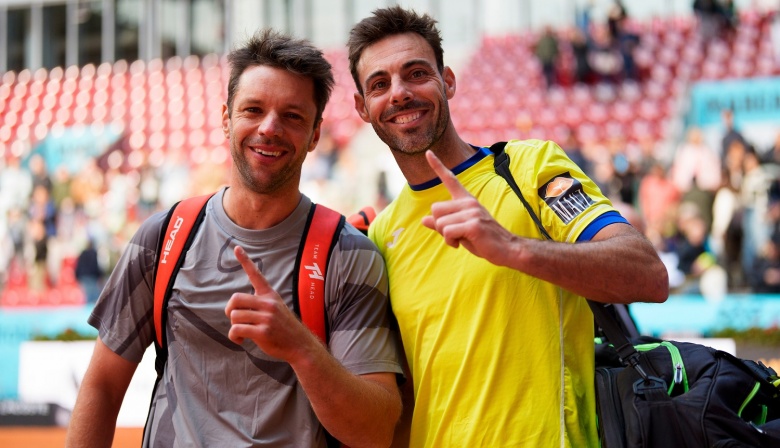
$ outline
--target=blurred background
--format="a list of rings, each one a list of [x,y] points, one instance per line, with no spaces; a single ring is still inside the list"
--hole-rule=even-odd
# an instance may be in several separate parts
[[[642,334],[698,340],[780,368],[780,9],[780,1],[771,0],[446,0],[0,0],[0,360],[0,446],[59,446],[60,442],[34,438],[52,431],[61,437],[97,332],[85,323],[104,282],[131,235],[145,218],[187,196],[214,191],[225,183],[231,157],[221,129],[221,107],[226,97],[226,52],[260,28],[271,27],[313,40],[333,65],[337,83],[324,117],[323,137],[304,165],[302,191],[313,199],[349,215],[367,204],[382,210],[404,184],[389,151],[355,113],[345,45],[349,28],[376,8],[397,3],[433,15],[439,22],[445,45],[445,63],[454,69],[459,87],[449,106],[460,135],[472,144],[487,145],[500,140],[534,138],[555,140],[654,244],[669,270],[672,297],[663,305],[633,304],[630,309]],[[119,422],[137,447],[154,377],[153,363],[145,359],[127,397]]]

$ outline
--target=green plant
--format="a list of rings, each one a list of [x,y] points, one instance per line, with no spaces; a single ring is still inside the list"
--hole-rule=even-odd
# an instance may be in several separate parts
[[[53,336],[45,335],[37,335],[33,336],[32,340],[35,341],[66,341],[64,342],[87,340],[93,340],[97,337],[92,334],[81,333],[76,330],[68,328]]]
[[[766,328],[753,327],[740,330],[732,328],[727,328],[713,332],[711,336],[716,337],[731,338],[740,343],[749,343],[767,346],[780,347],[780,327],[776,325]]]

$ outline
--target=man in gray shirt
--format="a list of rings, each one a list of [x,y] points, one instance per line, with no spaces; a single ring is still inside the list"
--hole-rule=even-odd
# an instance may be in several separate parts
[[[206,213],[173,286],[167,309],[166,339],[169,356],[160,382],[156,387],[144,433],[144,446],[164,447],[251,446],[325,446],[325,430],[348,446],[388,446],[402,408],[396,378],[402,373],[396,336],[390,331],[385,266],[375,246],[349,224],[339,234],[326,271],[325,310],[330,336],[326,347],[293,313],[294,262],[312,202],[298,190],[302,163],[319,139],[322,113],[334,83],[329,64],[310,43],[265,30],[228,56],[232,66],[227,102],[223,107],[223,131],[229,140],[233,161],[229,186],[215,194],[206,205]],[[110,447],[119,409],[136,367],[155,336],[153,318],[153,268],[165,212],[151,216],[135,234],[111,276],[89,320],[100,333],[73,412],[66,443],[67,447]]]

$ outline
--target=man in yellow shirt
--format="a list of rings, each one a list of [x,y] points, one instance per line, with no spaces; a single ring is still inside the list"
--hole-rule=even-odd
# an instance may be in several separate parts
[[[594,390],[593,317],[583,296],[600,302],[664,301],[668,296],[667,272],[650,243],[619,214],[610,202],[555,143],[535,140],[509,142],[506,148],[515,179],[553,240],[545,242],[533,221],[505,180],[494,171],[492,152],[461,140],[451,120],[447,101],[456,94],[455,74],[444,65],[440,34],[432,18],[397,6],[378,10],[352,28],[348,45],[350,68],[358,90],[355,96],[356,110],[390,148],[408,184],[371,226],[368,233],[385,257],[390,278],[390,298],[399,326],[411,376],[415,401],[410,427],[399,427],[398,437],[410,437],[411,447],[480,446],[582,447],[598,445]]]

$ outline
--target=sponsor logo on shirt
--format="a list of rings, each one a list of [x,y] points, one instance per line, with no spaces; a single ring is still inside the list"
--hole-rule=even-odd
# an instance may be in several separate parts
[[[394,238],[391,242],[386,243],[386,248],[391,248],[395,246],[398,240],[400,233],[406,228],[400,228],[396,230],[392,233],[392,234]]]
[[[584,191],[582,184],[571,176],[568,171],[555,177],[541,187],[538,191],[539,195],[545,202],[565,224],[569,223],[595,202]]]

